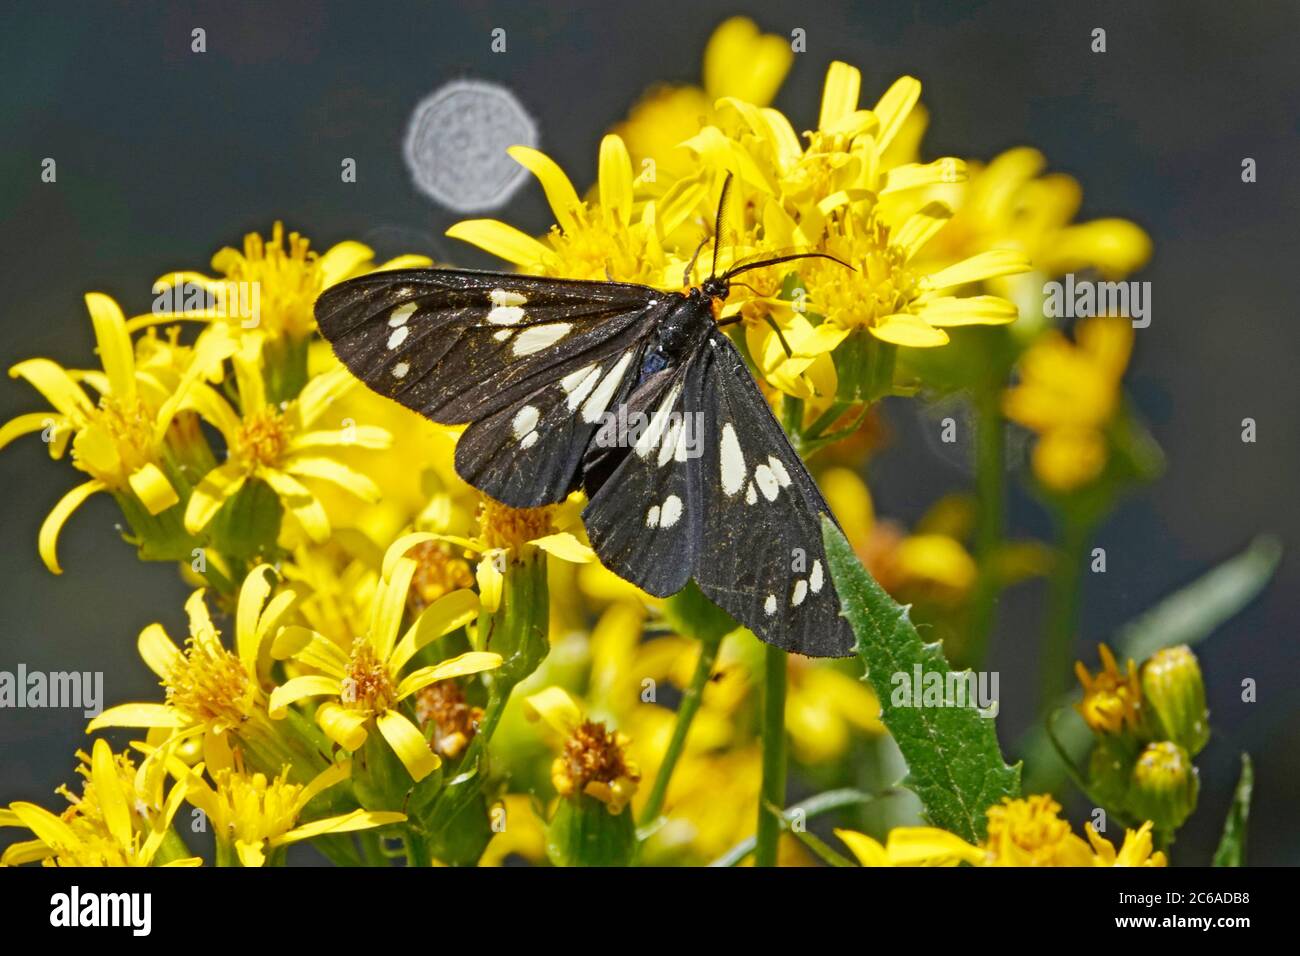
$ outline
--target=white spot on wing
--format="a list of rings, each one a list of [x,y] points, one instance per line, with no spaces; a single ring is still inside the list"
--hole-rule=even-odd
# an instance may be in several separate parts
[[[677,495],[673,494],[667,497],[663,503],[660,522],[662,528],[669,528],[676,524],[682,515],[683,507],[681,499]]]
[[[402,379],[408,374],[410,367],[407,362],[400,362],[393,366],[391,372],[392,376],[397,379]]]
[[[729,496],[733,496],[739,492],[745,483],[746,469],[744,458],[733,425],[727,422],[723,427],[720,445],[720,471],[723,490]]]
[[[756,504],[758,499],[757,491],[753,482],[752,481],[747,484],[745,501],[749,505]]]
[[[808,582],[802,579],[799,579],[795,581],[791,602],[791,607],[797,607],[803,602],[806,597],[808,589]]]
[[[495,332],[493,335],[494,341],[503,342],[511,338],[514,333],[514,330],[508,328]]]
[[[776,477],[766,463],[755,467],[754,478],[760,490],[768,501],[774,501],[779,494],[780,486]]]
[[[388,325],[393,328],[398,328],[404,325],[419,307],[414,302],[401,305],[395,308],[392,312],[388,321]]]
[[[532,405],[524,405],[515,415],[512,421],[512,429],[516,438],[522,438],[534,430],[539,420],[539,411],[537,407]]]
[[[582,420],[592,425],[600,419],[621,383],[633,356],[633,350],[627,350],[617,363],[602,379],[582,408]]]
[[[387,348],[391,350],[395,349],[402,344],[410,333],[410,328],[407,326],[398,326],[391,334],[387,342]]]
[[[524,436],[520,443],[520,447],[523,449],[528,449],[539,440],[539,436],[536,431],[532,431]]]
[[[769,594],[766,599],[764,606],[764,611],[767,616],[771,616],[775,615],[777,608],[777,599],[775,594]]]
[[[824,582],[824,578],[822,565],[819,559],[815,559],[809,577],[809,582],[810,590],[815,594],[819,593],[823,586]]]
[[[521,306],[526,304],[527,300],[525,296],[519,293],[498,288],[493,290],[489,294],[489,299],[494,306]]]
[[[515,306],[498,305],[488,312],[487,320],[490,324],[511,326],[520,324],[525,317],[525,311],[521,307]]]
[[[520,332],[512,347],[513,353],[517,356],[522,356],[534,353],[551,345],[563,338],[569,331],[572,326],[568,323],[553,323],[549,324],[530,327]]]
[[[586,397],[594,386],[599,376],[599,366],[595,364],[589,364],[561,378],[561,387],[568,397],[568,406],[570,411],[576,410]]]
[[[768,460],[768,465],[775,476],[781,488],[787,488],[791,483],[792,479],[782,462],[774,456],[770,456]]]
[[[681,390],[681,384],[677,383],[669,391],[654,413],[649,424],[640,436],[634,446],[635,451],[639,457],[646,458],[652,449],[658,445],[668,424],[671,411]],[[661,455],[660,464],[664,464]]]
[[[657,528],[660,518],[660,509],[658,505],[653,505],[647,513],[646,522],[646,526],[650,528]]]

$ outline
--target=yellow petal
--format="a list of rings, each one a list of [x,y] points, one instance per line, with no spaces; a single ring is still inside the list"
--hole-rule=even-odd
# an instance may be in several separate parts
[[[236,341],[231,337],[224,324],[214,324],[196,342],[193,355],[178,383],[160,407],[154,422],[154,443],[161,443],[174,416],[186,403],[190,391],[200,379],[207,378],[226,359],[233,355],[237,347]]]
[[[876,867],[889,866],[890,863],[883,846],[876,840],[860,832],[836,828],[834,833],[850,850],[856,858],[860,865],[867,867]]]
[[[10,377],[24,379],[30,384],[62,414],[75,419],[92,409],[92,404],[84,392],[62,367],[47,359],[37,358],[18,363],[10,369]]]
[[[876,136],[877,148],[883,152],[890,144],[904,123],[919,99],[921,91],[921,83],[911,76],[904,76],[896,80],[880,99],[873,110],[880,122],[880,128]]]
[[[263,848],[263,841],[247,841],[238,838],[235,842],[236,853],[243,867],[248,868],[258,868],[264,865],[265,859]]]
[[[587,563],[596,560],[595,552],[588,546],[579,541],[573,534],[566,532],[559,532],[536,539],[529,543],[565,561],[573,563]]]
[[[871,334],[883,341],[906,347],[925,348],[945,345],[949,340],[947,334],[940,330],[932,328],[922,320],[916,316],[905,313],[897,313],[880,319],[879,324],[870,328]]]
[[[349,832],[400,823],[406,821],[406,815],[400,812],[384,811],[367,811],[358,809],[346,814],[311,822],[295,828],[270,840],[270,845],[274,847],[315,838],[327,834]]]
[[[982,295],[967,297],[955,297],[947,296],[930,298],[917,304],[918,314],[929,326],[950,327],[969,325],[998,325],[1014,322],[1018,316],[1016,304],[996,296]]]
[[[338,678],[319,675],[307,675],[293,678],[273,690],[268,705],[269,714],[274,719],[281,719],[286,715],[288,706],[298,701],[311,697],[323,696],[338,697],[342,692],[342,685]]]
[[[440,766],[441,762],[420,732],[407,718],[392,710],[377,715],[377,724],[380,732],[395,752],[415,782],[421,781]]]
[[[259,335],[249,335],[241,339],[239,347],[232,357],[232,364],[235,371],[237,389],[243,414],[247,416],[264,408],[267,404],[265,385],[262,374],[262,358],[263,338]]]
[[[479,219],[475,220],[464,220],[453,225],[446,230],[446,236],[467,242],[513,264],[536,271],[541,269],[550,255],[548,248],[530,235],[497,220]]]
[[[322,505],[306,487],[284,471],[270,468],[263,468],[258,470],[258,476],[268,484],[278,495],[312,541],[318,544],[328,540],[330,533],[330,525],[328,517]]]
[[[37,805],[25,802],[14,802],[9,808],[19,819],[22,825],[33,832],[36,836],[49,846],[59,848],[74,848],[80,845],[80,841],[74,832],[63,820]]]
[[[180,407],[193,411],[220,431],[228,447],[232,446],[241,427],[241,420],[227,401],[214,389],[203,383],[196,383],[190,387]]]
[[[612,133],[602,138],[599,154],[599,168],[598,179],[601,210],[607,226],[612,229],[621,227],[625,228],[630,224],[633,204],[633,175],[630,156],[622,138]]]
[[[566,690],[557,686],[552,686],[525,698],[524,703],[525,715],[532,720],[541,720],[559,735],[566,737],[582,723],[582,713],[578,705]]]
[[[97,716],[87,725],[86,733],[90,734],[106,728],[130,727],[135,728],[177,728],[185,726],[185,720],[175,709],[164,704],[144,703],[128,703],[107,709]]]
[[[295,437],[290,443],[289,450],[294,453],[315,449],[326,448],[349,447],[370,450],[383,450],[391,447],[393,442],[392,435],[384,429],[376,426],[363,425],[337,430],[315,430]]]
[[[478,596],[470,589],[459,589],[444,595],[423,611],[395,649],[389,659],[389,669],[397,674],[416,653],[431,642],[463,626],[476,618],[480,608]]]
[[[926,289],[939,290],[981,281],[1000,276],[1030,271],[1031,265],[1025,254],[1015,250],[994,249],[973,256],[922,278],[921,283]]]
[[[0,449],[2,449],[15,439],[23,435],[44,430],[47,426],[52,428],[58,424],[55,418],[46,412],[36,412],[17,416],[0,427]]]
[[[370,503],[378,502],[381,496],[380,488],[371,478],[345,465],[337,460],[323,457],[293,457],[285,466],[285,470],[291,475],[326,481],[349,492],[364,501]]]
[[[414,532],[398,538],[391,544],[385,553],[382,568],[382,576],[386,579],[390,578],[398,560],[405,556],[416,545],[428,542],[437,539],[434,534],[427,532]]]
[[[333,701],[326,701],[319,706],[316,713],[316,722],[330,739],[347,750],[355,752],[361,748],[367,738],[366,724],[370,715],[365,711],[347,708]]]
[[[969,175],[965,161],[950,157],[945,157],[927,164],[913,163],[902,164],[886,171],[882,176],[878,193],[882,196],[907,190],[950,184],[967,182]]]
[[[413,672],[398,685],[397,694],[399,701],[425,687],[442,680],[478,673],[500,667],[502,660],[501,656],[495,653],[471,651],[437,664],[420,668]]]
[[[8,867],[19,866],[48,859],[54,852],[43,840],[37,840],[21,841],[10,844],[0,856],[0,867]]]
[[[498,554],[485,554],[478,563],[476,567],[476,581],[478,585],[481,607],[490,614],[496,612],[500,606],[504,583],[504,576],[497,566]]]
[[[340,678],[346,673],[348,658],[343,649],[326,637],[308,628],[291,624],[279,630],[272,643],[270,652],[273,659],[282,660],[292,657],[308,666]]]
[[[942,229],[952,217],[952,211],[940,202],[931,202],[907,219],[890,239],[890,245],[902,252],[905,261],[910,261],[929,240]]]
[[[236,648],[238,656],[248,673],[253,674],[257,668],[258,648],[256,644],[259,617],[273,584],[274,569],[266,565],[260,565],[252,570],[245,578],[239,591],[236,614]]]
[[[300,792],[296,800],[296,804],[299,810],[307,806],[317,795],[348,778],[351,772],[351,765],[349,761],[333,763],[309,782]]]
[[[966,842],[959,837],[941,829],[929,827],[902,827],[891,830],[887,838],[886,851],[890,862],[896,866],[927,864],[947,864],[963,861],[974,864],[982,862],[985,856],[984,851]]]
[[[381,583],[379,592],[374,597],[370,630],[368,638],[380,660],[387,662],[395,645],[405,611],[411,582],[418,564],[409,558],[402,558],[395,563],[390,579]]]
[[[574,213],[581,203],[571,182],[559,166],[542,152],[525,146],[512,146],[506,151],[514,160],[534,174],[541,183],[558,225],[565,232],[572,232],[577,224]]]
[[[92,480],[76,487],[64,495],[51,511],[41,526],[38,537],[38,551],[47,568],[53,573],[61,574],[62,570],[58,563],[56,550],[58,537],[64,525],[76,509],[93,494],[105,490],[105,484],[98,480]]]
[[[310,428],[332,404],[345,396],[357,385],[359,380],[345,368],[340,366],[313,378],[304,386],[296,401],[303,428]]]
[[[85,301],[91,316],[101,361],[109,379],[113,395],[126,400],[133,399],[136,393],[134,355],[124,316],[121,309],[113,299],[101,293],[92,292],[85,295]]]
[[[186,530],[196,535],[205,528],[228,498],[232,497],[245,483],[247,476],[241,463],[231,461],[208,472],[193,491],[187,506],[184,521]]]
[[[828,68],[824,84],[818,124],[818,128],[824,130],[829,128],[844,116],[853,112],[857,109],[860,94],[861,74],[859,70],[841,61],[833,61]]]
[[[397,256],[373,267],[373,272],[378,272],[417,268],[427,268],[433,266],[433,261],[427,256],[415,254],[406,254]]]
[[[703,66],[704,88],[711,98],[734,97],[764,107],[774,98],[793,62],[793,51],[787,38],[770,34],[761,34],[755,23],[747,17],[738,16],[727,19],[715,29],[706,47]]]
[[[373,259],[373,250],[361,243],[349,240],[334,245],[321,256],[317,263],[321,276],[321,288],[327,288],[362,271]]]
[[[95,741],[92,751],[92,779],[98,804],[106,826],[116,841],[124,847],[132,844],[131,810],[114,757],[107,741],[100,739]]]
[[[154,463],[147,463],[129,476],[128,481],[133,491],[151,515],[156,515],[178,503],[180,499],[171,483],[160,469]]]

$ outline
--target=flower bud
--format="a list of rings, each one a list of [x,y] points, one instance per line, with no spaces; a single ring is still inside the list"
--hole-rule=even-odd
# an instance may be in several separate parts
[[[613,813],[609,805],[598,798],[581,793],[559,798],[557,809],[547,829],[547,856],[555,866],[625,866],[631,863],[637,844],[633,813],[625,808],[623,812]]]
[[[1180,827],[1196,806],[1199,788],[1198,774],[1186,750],[1174,742],[1164,741],[1148,745],[1134,765],[1129,796],[1129,808],[1138,818],[1151,821],[1157,831],[1171,832]]]
[[[1186,645],[1161,649],[1143,665],[1141,673],[1142,689],[1149,713],[1158,723],[1162,735],[1182,747],[1193,757],[1203,749],[1210,735],[1204,685],[1197,658]]]

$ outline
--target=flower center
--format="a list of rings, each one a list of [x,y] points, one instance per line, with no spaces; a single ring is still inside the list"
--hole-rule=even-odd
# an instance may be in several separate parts
[[[245,720],[251,709],[253,688],[243,664],[236,655],[222,647],[214,634],[198,633],[188,639],[184,656],[164,683],[169,702],[196,722],[213,722],[231,727],[237,726]]]
[[[603,723],[586,720],[578,726],[566,741],[562,754],[556,758],[552,768],[552,781],[562,796],[584,793],[606,802],[611,813],[620,813],[634,794],[641,775],[636,766],[626,760],[625,751],[628,739],[620,733],[607,731]]]
[[[482,708],[469,705],[466,701],[462,689],[453,681],[440,681],[419,691],[416,702],[417,717],[422,728],[431,723],[434,727],[433,745],[436,752],[442,757],[453,759],[459,755],[473,738],[483,714]]]
[[[995,850],[1012,847],[1026,854],[1034,865],[1050,865],[1057,857],[1064,843],[1072,837],[1069,824],[1058,816],[1061,808],[1049,795],[1034,795],[1025,799],[1009,800],[988,810],[988,830],[987,845]]]
[[[375,713],[386,712],[396,701],[396,693],[387,667],[377,656],[371,644],[364,638],[356,638],[343,685],[342,702],[349,707]]]
[[[407,552],[407,556],[417,562],[408,599],[408,606],[413,616],[417,616],[439,598],[454,590],[472,587],[475,579],[469,563],[463,559],[455,556],[450,546],[443,542],[427,541],[415,546]]]
[[[553,530],[551,520],[555,506],[545,506],[540,508],[518,509],[504,505],[484,495],[480,504],[479,519],[481,534],[487,550],[506,549],[517,555],[522,546],[535,539],[547,535]]]
[[[235,453],[238,459],[256,465],[277,468],[286,453],[291,436],[291,428],[283,413],[273,406],[268,405],[245,416],[235,437]]]

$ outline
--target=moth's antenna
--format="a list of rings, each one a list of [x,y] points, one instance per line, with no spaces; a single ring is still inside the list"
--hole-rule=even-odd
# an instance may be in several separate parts
[[[722,231],[729,194],[729,188],[734,174],[728,172],[723,184],[716,217],[714,236],[714,247],[710,278],[715,277],[719,251],[722,240]]]
[[[794,260],[809,258],[821,258],[835,262],[853,271],[857,271],[853,266],[829,254],[816,252],[792,254],[741,265],[724,274],[721,278],[728,281],[733,277],[748,271]]]
[[[707,236],[702,239],[685,269],[683,277],[683,286],[690,286],[690,277],[699,255],[708,240]]]

